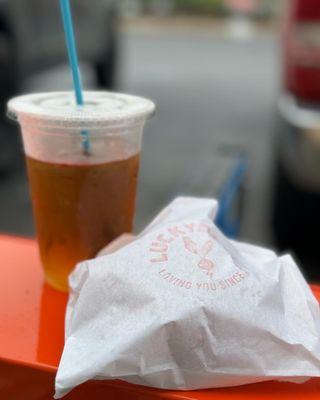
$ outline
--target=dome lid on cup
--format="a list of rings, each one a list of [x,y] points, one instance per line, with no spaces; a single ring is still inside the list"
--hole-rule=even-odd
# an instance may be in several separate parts
[[[52,92],[24,95],[11,99],[8,104],[8,116],[22,123],[44,126],[51,126],[71,128],[88,128],[119,127],[144,123],[147,118],[153,115],[155,108],[155,104],[151,101],[147,99],[135,96],[125,94],[102,91],[88,91],[84,92],[85,106],[79,106],[75,104],[74,92]]]

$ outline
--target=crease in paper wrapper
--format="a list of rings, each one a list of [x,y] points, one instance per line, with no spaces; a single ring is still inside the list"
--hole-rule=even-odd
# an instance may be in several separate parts
[[[90,379],[120,379],[132,383],[166,389],[187,390],[240,385],[269,380],[300,382],[320,375],[320,318],[319,305],[291,256],[278,257],[270,250],[228,240],[213,223],[218,204],[214,199],[177,198],[134,240],[125,237],[125,246],[117,251],[118,243],[111,253],[80,264],[70,278],[71,293],[66,316],[66,343],[56,379],[56,398],[60,398],[78,385]]]

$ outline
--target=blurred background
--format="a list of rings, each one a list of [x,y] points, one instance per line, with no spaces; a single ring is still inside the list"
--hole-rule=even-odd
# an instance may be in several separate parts
[[[145,133],[137,207],[136,230],[140,230],[157,212],[178,194],[215,197],[222,200],[217,222],[228,236],[290,252],[299,260],[309,279],[319,280],[316,229],[320,222],[320,117],[318,113],[320,98],[320,5],[318,0],[130,0],[73,0],[72,4],[83,78],[85,88],[111,89],[149,97],[157,103],[157,115],[149,124]],[[7,99],[19,93],[66,89],[72,88],[57,0],[1,0],[0,5],[0,93],[1,97],[0,198],[0,232],[29,236],[35,235],[20,137],[17,126],[5,118],[5,106]]]

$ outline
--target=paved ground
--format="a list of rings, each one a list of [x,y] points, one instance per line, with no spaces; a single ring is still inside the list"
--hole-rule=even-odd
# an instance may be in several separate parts
[[[268,204],[270,193],[270,168],[272,164],[271,149],[272,128],[277,87],[276,42],[272,35],[264,34],[237,40],[224,35],[184,33],[163,33],[149,35],[145,32],[133,32],[129,29],[123,35],[121,90],[147,96],[157,102],[157,116],[147,126],[144,143],[138,204],[137,227],[141,227],[157,211],[178,193],[208,195],[221,176],[224,167],[221,163],[221,149],[239,147],[245,150],[250,162],[250,174],[247,186],[245,213],[241,237],[265,244],[270,241],[268,226]],[[0,230],[24,234],[33,234],[29,203],[24,175],[20,173],[0,180]],[[26,90],[51,89],[70,87],[68,70],[64,67],[35,79],[27,84]],[[84,68],[86,86],[91,86],[93,81],[90,69]]]

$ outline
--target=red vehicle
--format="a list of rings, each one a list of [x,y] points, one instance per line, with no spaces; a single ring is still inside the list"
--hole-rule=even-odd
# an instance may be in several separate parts
[[[285,4],[281,59],[282,65],[282,93],[279,100],[279,107],[276,137],[276,163],[275,184],[273,208],[273,230],[276,243],[281,250],[292,251],[300,260],[308,277],[312,280],[320,281],[320,254],[318,250],[318,228],[320,224],[320,0],[287,0]]]
[[[291,93],[300,99],[310,102],[320,102],[320,4],[319,0],[288,0],[286,3],[283,38],[283,78],[285,90]]]

